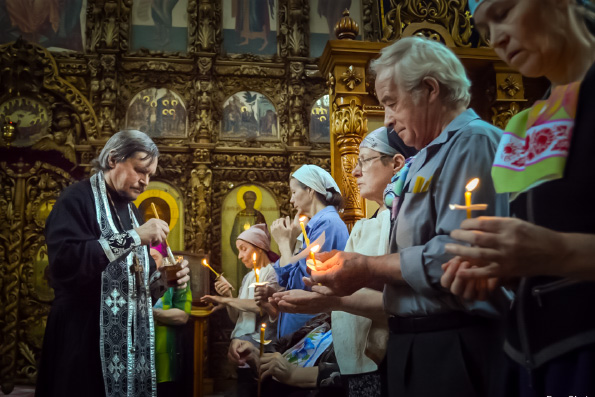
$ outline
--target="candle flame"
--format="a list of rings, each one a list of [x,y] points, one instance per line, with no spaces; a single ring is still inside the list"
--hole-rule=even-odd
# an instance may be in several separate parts
[[[252,256],[253,263],[254,262],[256,262],[256,258],[257,258],[256,252],[254,252]]]
[[[471,180],[470,180],[466,186],[466,190],[469,191],[471,191],[475,189],[478,185],[480,180],[478,179],[480,178],[475,178]]]
[[[207,260],[205,259],[202,260],[202,265],[206,267],[208,266]]]
[[[317,245],[312,246],[310,250],[312,251],[310,252],[314,252],[314,253],[319,251],[320,249],[320,245],[317,244]]]
[[[262,328],[266,328],[266,323],[262,323],[261,326]]]
[[[307,217],[304,215],[302,215],[299,219],[300,222],[302,222],[306,221]]]

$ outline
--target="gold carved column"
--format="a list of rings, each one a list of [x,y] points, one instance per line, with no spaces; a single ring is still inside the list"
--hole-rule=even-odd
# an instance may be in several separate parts
[[[337,25],[335,32],[340,39],[328,41],[320,60],[319,66],[322,75],[326,76],[330,95],[331,171],[334,178],[341,190],[345,203],[343,219],[350,230],[356,221],[365,216],[364,202],[360,195],[356,180],[351,174],[357,163],[360,141],[367,133],[367,118],[364,109],[365,105],[377,104],[376,98],[368,92],[369,84],[368,67],[370,60],[376,57],[380,49],[387,45],[386,43],[375,43],[352,40],[357,36],[358,26],[349,16],[347,12]]]
[[[494,63],[496,94],[495,103],[491,106],[492,113],[491,120],[494,125],[504,130],[511,117],[515,115],[526,106],[525,92],[522,75],[509,67],[504,62],[498,62]]]

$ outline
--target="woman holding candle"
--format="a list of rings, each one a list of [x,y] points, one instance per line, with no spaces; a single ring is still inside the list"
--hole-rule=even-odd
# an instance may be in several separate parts
[[[215,284],[216,290],[221,296],[204,295],[200,301],[218,304],[218,307],[226,307],[229,317],[236,325],[231,335],[232,343],[234,339],[249,340],[257,345],[259,336],[259,327],[262,322],[267,323],[267,339],[272,339],[275,335],[275,326],[268,321],[269,315],[276,319],[277,313],[276,309],[273,305],[267,304],[258,306],[254,299],[254,284],[256,280],[255,271],[249,271],[244,277],[237,298],[233,297],[230,284],[221,275]],[[251,227],[239,235],[235,243],[239,252],[238,257],[248,269],[254,270],[255,266],[259,269],[259,282],[265,282],[274,289],[278,289],[275,272],[271,264],[280,257],[270,250],[270,235],[265,224],[258,224]],[[264,309],[261,315],[261,308]]]
[[[384,359],[388,329],[382,299],[382,292],[369,288],[364,288],[347,297],[328,296],[315,292],[296,290],[280,292],[273,295],[281,311],[300,313],[313,313],[331,310],[333,343],[337,364],[326,363],[319,368],[291,371],[293,375],[301,375],[299,380],[308,379],[304,384],[326,383],[327,377],[341,375],[341,381],[350,396],[381,396],[381,377],[377,366]],[[362,219],[355,223],[344,251],[356,252],[367,255],[382,255],[388,253],[389,238],[391,223],[391,212],[387,207],[392,207],[393,201],[398,199],[394,187],[399,178],[404,178],[407,171],[404,167],[417,151],[413,148],[405,146],[399,137],[392,135],[390,141],[387,128],[383,127],[369,133],[362,141],[357,165],[353,172],[362,198],[376,202],[380,209],[369,219]],[[278,373],[294,369],[289,366],[281,364],[274,375],[279,379]]]
[[[347,228],[338,213],[342,206],[342,198],[339,187],[328,172],[315,165],[304,165],[293,173],[290,181],[291,197],[290,202],[298,212],[292,224],[288,217],[275,220],[271,226],[271,232],[279,247],[282,257],[274,266],[281,286],[288,290],[295,289],[304,289],[303,277],[308,276],[306,260],[303,259],[295,263],[288,263],[288,259],[292,256],[300,230],[299,216],[303,215],[311,219],[305,226],[305,230],[310,241],[314,241],[325,231],[325,241],[320,251],[329,251],[335,249],[343,250],[349,236]],[[307,314],[281,313],[279,317],[278,336],[281,337],[294,332],[314,316]],[[268,293],[262,296],[263,303],[270,295],[270,289]],[[301,247],[305,247],[305,240],[303,240]]]
[[[454,230],[451,236],[474,246],[447,244],[446,251],[461,256],[447,265],[442,283],[457,294],[463,294],[479,280],[489,278],[493,285],[494,277],[521,277],[514,306],[510,312],[504,350],[510,358],[514,376],[507,395],[534,396],[557,395],[595,395],[595,318],[583,309],[595,300],[595,284],[580,279],[595,280],[595,212],[592,183],[595,178],[592,156],[595,150],[595,6],[590,0],[485,0],[469,2],[478,30],[489,37],[495,52],[507,63],[529,77],[545,76],[552,84],[550,96],[510,119],[491,171],[497,192],[512,193],[511,211],[518,219],[485,217],[463,221],[460,230]]]

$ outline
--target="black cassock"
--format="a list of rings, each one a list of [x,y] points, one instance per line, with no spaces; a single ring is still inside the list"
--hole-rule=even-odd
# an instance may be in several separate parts
[[[118,385],[111,375],[116,374],[116,380],[127,382],[126,373],[127,362],[106,363],[101,344],[104,337],[100,331],[106,322],[102,318],[110,319],[119,313],[106,313],[106,297],[105,276],[107,267],[120,262],[120,269],[126,269],[124,258],[134,250],[148,250],[141,246],[137,234],[126,232],[133,229],[129,206],[140,221],[136,207],[112,191],[111,195],[112,201],[97,199],[100,189],[92,187],[93,180],[84,180],[65,189],[56,203],[46,222],[45,236],[48,247],[50,282],[56,294],[47,322],[35,396],[106,396],[106,384],[112,395],[124,395],[130,390],[130,385]],[[106,254],[106,245],[114,242],[102,238],[102,229],[106,228],[98,223],[98,210],[111,215],[113,224],[121,234],[117,244],[120,250],[116,254],[118,259]],[[117,299],[107,300],[113,309],[126,309],[128,284],[123,294]],[[133,338],[151,339],[146,329],[139,328],[144,335],[132,330]],[[155,261],[147,254],[145,261],[151,275],[155,269]],[[149,298],[143,313],[146,320],[151,303]],[[99,208],[97,201],[104,203],[110,209],[106,211]],[[144,396],[153,386],[149,385],[142,385]],[[125,318],[119,320],[124,329],[129,328]],[[134,357],[134,349],[124,352]],[[115,206],[120,219],[115,215],[113,206]],[[150,341],[143,341],[146,346],[150,346]],[[125,332],[119,337],[127,338]],[[152,316],[149,324],[152,331]],[[104,182],[101,173],[99,181]],[[101,186],[96,178],[96,186]],[[111,379],[106,381],[106,373]]]

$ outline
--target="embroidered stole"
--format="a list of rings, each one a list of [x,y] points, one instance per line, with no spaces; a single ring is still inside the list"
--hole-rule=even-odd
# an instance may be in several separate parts
[[[144,246],[132,247],[133,238],[127,233],[121,233],[114,224],[108,199],[103,172],[91,176],[91,183],[98,222],[101,232],[100,242],[111,262],[102,273],[100,325],[100,350],[106,395],[110,397],[125,397],[148,396],[155,397],[156,383],[154,341],[154,329],[149,281],[149,263],[147,250]],[[139,265],[143,268],[141,288],[137,290],[135,275],[131,270],[136,253]],[[129,208],[133,227],[138,227],[138,220]]]

